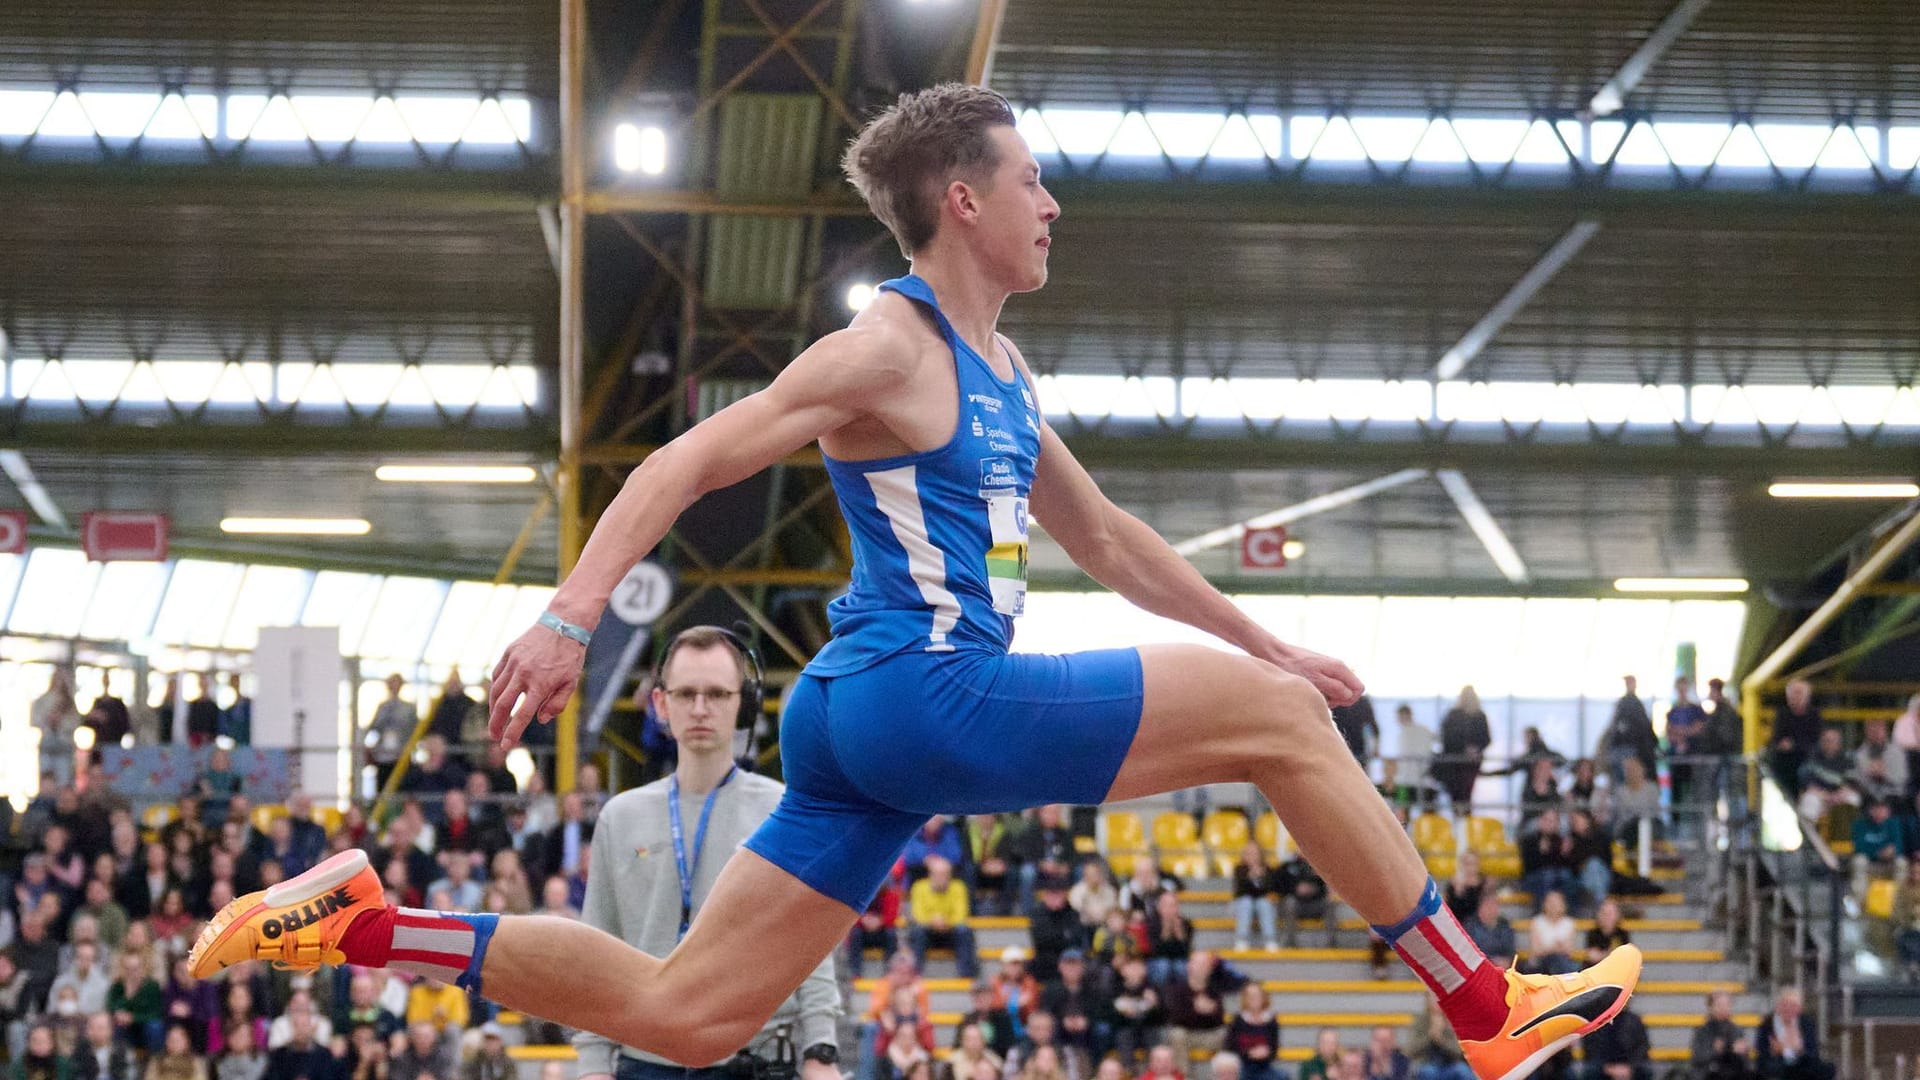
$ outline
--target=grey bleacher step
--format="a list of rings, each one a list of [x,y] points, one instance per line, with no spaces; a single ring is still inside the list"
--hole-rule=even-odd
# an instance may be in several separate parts
[[[1372,979],[1371,964],[1365,960],[1239,959],[1231,960],[1233,968],[1250,977],[1265,980],[1324,980],[1363,981]],[[1735,961],[1710,962],[1654,960],[1646,963],[1644,978],[1657,981],[1690,981],[1695,980],[1744,981],[1747,975],[1747,964]],[[930,957],[923,975],[930,979],[946,979],[959,977],[953,960]],[[991,971],[994,965],[991,956],[981,961],[982,971]],[[1400,978],[1398,961],[1389,959],[1390,971]],[[876,965],[868,964],[868,975],[876,974]]]

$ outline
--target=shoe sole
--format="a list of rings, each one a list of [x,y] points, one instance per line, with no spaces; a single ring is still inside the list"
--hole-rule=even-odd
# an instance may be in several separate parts
[[[307,872],[264,891],[259,902],[230,916],[219,914],[210,922],[191,951],[189,961],[197,977],[206,977],[198,972],[197,959],[226,941],[232,934],[249,925],[252,917],[264,909],[299,905],[326,895],[356,876],[369,865],[365,851],[352,849],[334,856]]]

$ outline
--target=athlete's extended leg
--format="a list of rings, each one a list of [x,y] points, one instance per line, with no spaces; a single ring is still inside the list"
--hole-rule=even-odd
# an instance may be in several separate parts
[[[1478,951],[1446,910],[1418,852],[1331,725],[1324,699],[1309,683],[1260,660],[1195,646],[1153,646],[1140,649],[1143,699],[1140,724],[1107,798],[1118,801],[1213,782],[1256,783],[1329,887],[1388,940],[1437,995],[1478,1076],[1491,1080],[1524,1077],[1579,1036],[1602,1025],[1623,1007],[1639,977],[1639,951],[1625,945],[1600,965],[1566,980],[1499,973]]]
[[[739,1050],[828,953],[843,940],[858,914],[747,849],[729,860],[679,947],[665,959],[649,956],[601,930],[564,918],[540,916],[455,916],[387,907],[380,902],[379,883],[360,852],[350,852],[266,892],[239,899],[210,924],[194,947],[190,964],[201,974],[254,957],[305,967],[329,962],[392,966],[429,973],[471,987],[477,980],[486,996],[501,1004],[692,1065],[708,1065]]]

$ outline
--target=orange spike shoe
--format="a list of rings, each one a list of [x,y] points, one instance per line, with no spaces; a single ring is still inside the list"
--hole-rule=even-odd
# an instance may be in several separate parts
[[[1636,987],[1643,964],[1639,948],[1630,944],[1618,947],[1598,964],[1571,975],[1549,976],[1506,973],[1509,1016],[1500,1033],[1487,1041],[1460,1041],[1467,1062],[1480,1080],[1521,1080],[1578,1039],[1606,1025],[1624,1007]]]
[[[304,873],[267,889],[233,900],[208,923],[189,952],[190,969],[196,978],[205,978],[222,969],[249,960],[265,960],[286,968],[306,970],[346,962],[337,945],[348,927],[361,913],[385,907],[384,889],[363,851],[355,849],[337,854]]]

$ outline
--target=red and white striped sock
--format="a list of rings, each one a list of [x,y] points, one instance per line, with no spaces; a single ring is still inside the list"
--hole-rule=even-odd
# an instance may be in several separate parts
[[[1487,959],[1442,901],[1437,884],[1430,878],[1415,910],[1399,923],[1371,928],[1385,940],[1435,995],[1460,1039],[1478,1042],[1498,1035],[1507,1017],[1504,974]]]
[[[389,907],[357,917],[339,943],[349,963],[362,966],[395,968],[468,989],[477,989],[485,950],[499,917],[492,914],[451,913],[420,909]]]

